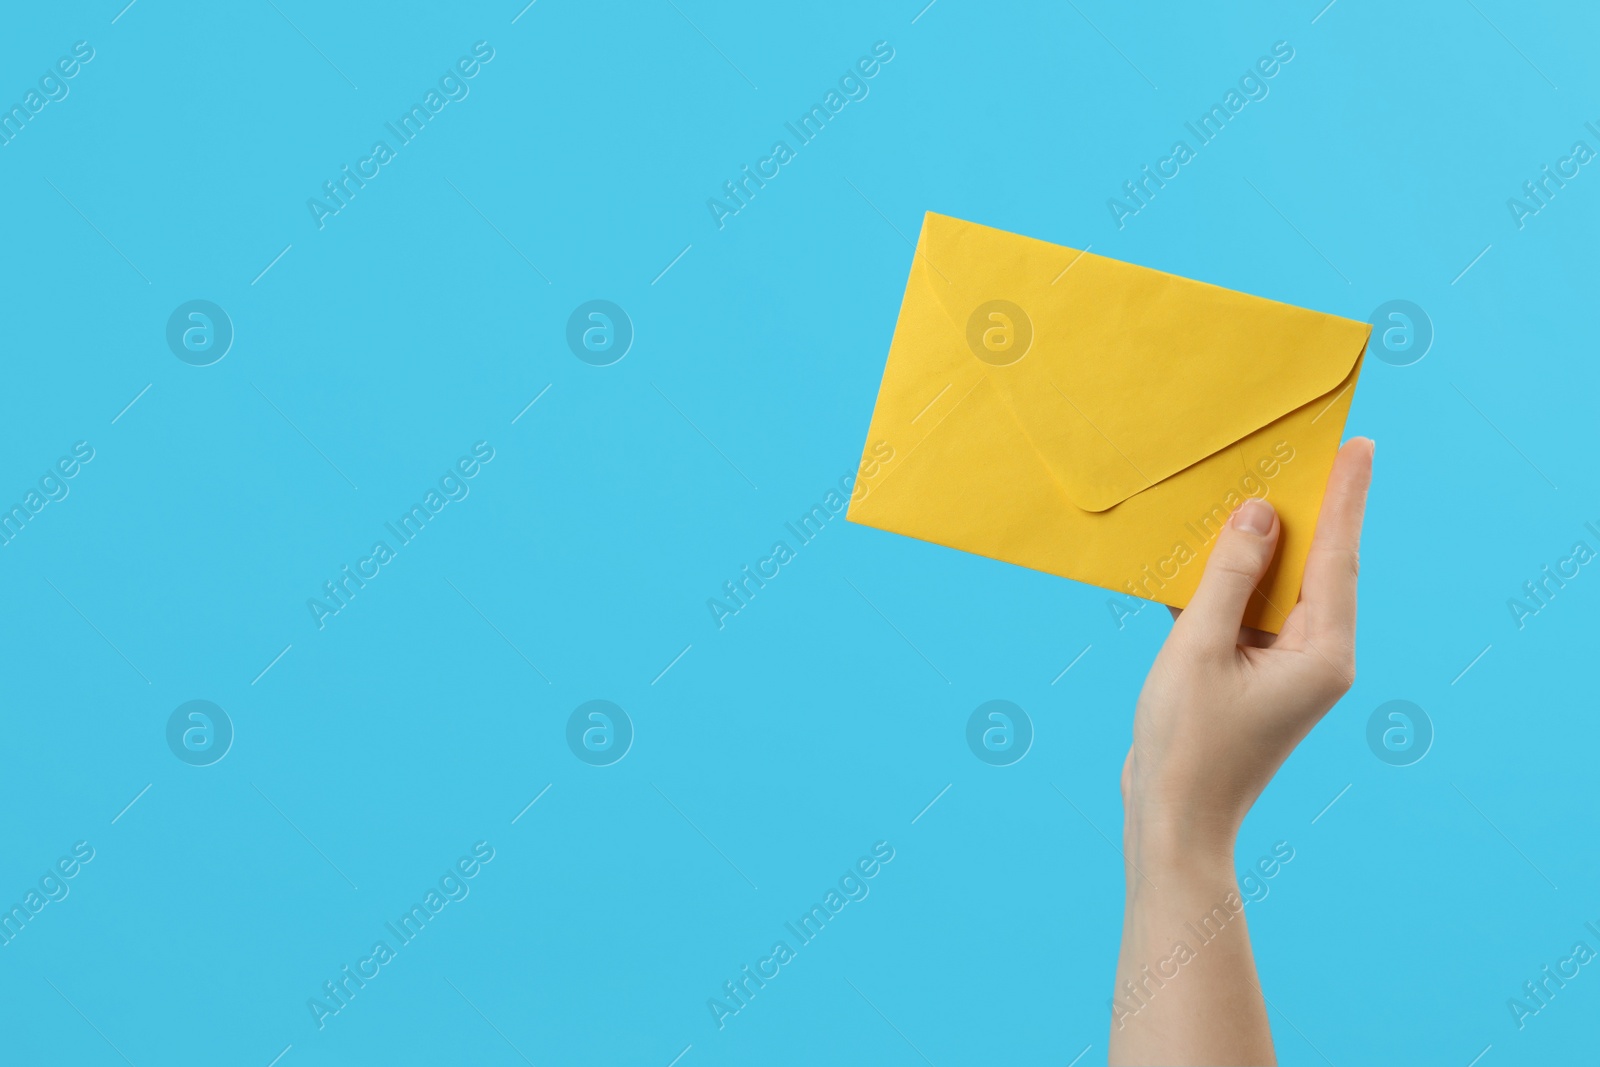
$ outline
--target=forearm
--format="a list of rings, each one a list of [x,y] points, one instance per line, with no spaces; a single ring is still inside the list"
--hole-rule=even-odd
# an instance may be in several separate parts
[[[1250,945],[1243,906],[1232,869],[1231,847],[1193,848],[1168,863],[1157,851],[1130,842],[1125,920],[1113,1000],[1109,1059],[1112,1064],[1272,1064],[1276,1062]]]

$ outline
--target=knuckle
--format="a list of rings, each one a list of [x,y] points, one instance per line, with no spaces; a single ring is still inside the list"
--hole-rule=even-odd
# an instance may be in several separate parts
[[[1330,544],[1322,546],[1313,545],[1310,555],[1326,562],[1327,565],[1341,569],[1353,580],[1359,575],[1360,566],[1359,551],[1356,547]]]
[[[1328,650],[1328,662],[1324,665],[1327,688],[1336,699],[1343,696],[1353,687],[1356,674],[1356,662],[1353,648],[1346,645],[1342,645]]]
[[[1219,561],[1212,567],[1212,572],[1220,578],[1233,583],[1240,583],[1253,580],[1255,576],[1255,568],[1234,560],[1224,561]]]
[[[1254,581],[1261,568],[1261,553],[1253,550],[1251,546],[1237,546],[1234,550],[1217,552],[1213,555],[1208,567],[1211,571],[1233,578]]]

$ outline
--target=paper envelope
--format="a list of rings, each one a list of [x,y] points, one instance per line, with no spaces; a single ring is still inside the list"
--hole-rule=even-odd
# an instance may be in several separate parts
[[[1218,532],[1246,496],[1265,496],[1279,512],[1283,530],[1274,564],[1246,609],[1245,624],[1276,633],[1298,598],[1305,559],[1370,332],[1368,324],[1324,314],[928,212],[917,246],[848,513],[852,521],[1104,587],[1125,596],[1107,600],[1119,625],[1138,597],[1180,607],[1189,603]]]

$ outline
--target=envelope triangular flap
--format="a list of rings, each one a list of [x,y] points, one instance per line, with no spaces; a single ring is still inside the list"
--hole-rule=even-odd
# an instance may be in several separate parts
[[[1084,511],[1104,511],[1341,386],[1366,346],[1368,325],[939,215],[928,213],[919,246],[926,282],[938,293],[959,342],[965,346],[969,319],[982,306],[1001,299],[1020,307],[1031,324],[1032,340],[1027,352],[1013,363],[988,368],[988,375],[1013,410],[1033,446],[1071,500]]]

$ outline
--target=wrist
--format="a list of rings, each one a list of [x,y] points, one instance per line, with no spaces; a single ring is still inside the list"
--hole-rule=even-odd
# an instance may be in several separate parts
[[[1130,805],[1126,813],[1124,836],[1126,858],[1133,870],[1129,872],[1130,891],[1139,882],[1149,881],[1161,886],[1233,887],[1235,881],[1233,856],[1237,827],[1232,820],[1207,817],[1192,811],[1175,814],[1160,813]]]

